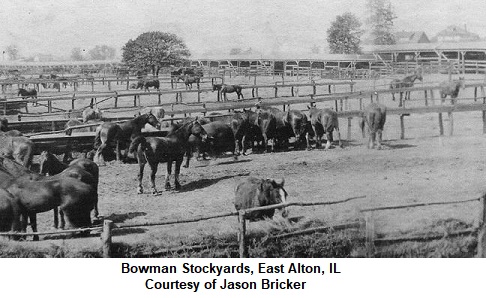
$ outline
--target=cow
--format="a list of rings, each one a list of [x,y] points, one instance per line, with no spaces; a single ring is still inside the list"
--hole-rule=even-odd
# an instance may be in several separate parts
[[[284,179],[279,180],[269,179],[264,179],[253,177],[249,177],[238,183],[235,189],[235,194],[234,205],[237,211],[252,208],[285,203],[287,199],[287,193],[284,188]],[[275,209],[246,213],[245,218],[254,221],[273,217],[275,213]],[[280,211],[282,216],[287,217],[287,210],[283,207]]]
[[[386,106],[376,103],[370,103],[365,109],[362,117],[360,121],[360,125],[362,132],[363,139],[365,136],[364,128],[365,126],[365,122],[368,128],[369,137],[368,148],[370,149],[374,148],[376,139],[377,145],[377,149],[381,149],[382,145],[381,146],[382,138],[382,133],[386,119]]]
[[[315,135],[316,141],[316,148],[321,147],[322,145],[322,137],[325,132],[327,141],[325,149],[329,149],[333,140],[332,134],[334,130],[336,130],[338,137],[339,146],[342,148],[343,147],[340,135],[338,119],[336,112],[330,109],[319,109],[314,106],[308,106],[310,118],[311,125]]]

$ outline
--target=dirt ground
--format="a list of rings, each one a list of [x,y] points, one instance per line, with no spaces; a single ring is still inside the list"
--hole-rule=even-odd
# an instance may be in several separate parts
[[[481,112],[454,113],[454,135],[439,137],[438,118],[437,114],[413,115],[405,118],[406,139],[399,140],[399,117],[388,116],[384,135],[385,145],[383,150],[368,150],[357,126],[357,119],[353,119],[351,139],[344,142],[344,148],[333,147],[329,150],[297,150],[244,156],[236,161],[230,156],[210,161],[193,161],[189,169],[182,169],[181,178],[182,190],[178,192],[172,191],[162,191],[160,195],[151,195],[149,184],[149,168],[145,169],[144,185],[146,193],[141,195],[136,194],[138,165],[112,162],[100,169],[100,197],[99,208],[102,216],[124,224],[152,222],[189,218],[233,211],[234,188],[237,182],[247,176],[285,178],[285,187],[289,195],[289,201],[307,202],[324,201],[334,201],[363,195],[367,198],[327,207],[291,207],[289,216],[303,219],[317,219],[331,223],[354,220],[363,217],[359,210],[363,208],[424,202],[461,200],[479,197],[486,190],[484,175],[486,160],[481,154],[486,151],[486,137],[482,133]],[[378,233],[393,234],[420,229],[440,219],[454,218],[470,223],[478,220],[478,202],[464,204],[384,211],[375,213]],[[222,218],[193,223],[136,229],[126,234],[116,236],[113,240],[133,244],[147,242],[160,244],[177,243],[177,239],[191,239],[204,235],[237,234],[237,218]],[[75,240],[49,240],[38,243],[62,243],[79,247],[99,247],[100,243],[97,237]],[[39,215],[39,231],[52,230],[52,212]],[[160,164],[156,179],[159,190],[163,190],[165,164]],[[347,123],[341,118],[341,137],[345,140]],[[259,229],[258,225],[251,223],[249,229]],[[445,127],[447,133],[448,121],[445,115]]]

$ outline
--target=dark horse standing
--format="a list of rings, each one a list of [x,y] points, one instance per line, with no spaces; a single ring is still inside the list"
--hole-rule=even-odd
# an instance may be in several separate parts
[[[27,89],[19,88],[18,93],[17,95],[22,97],[22,99],[25,99],[30,97],[34,99],[37,99],[37,90],[33,89],[25,90]]]
[[[116,157],[117,161],[121,161],[121,149],[120,145],[124,144],[127,149],[127,144],[141,134],[141,130],[147,123],[159,129],[160,124],[156,117],[150,112],[141,115],[133,119],[120,124],[106,122],[100,125],[96,130],[95,143],[94,145],[97,150],[95,156],[95,161],[104,165],[104,160],[100,160],[100,155],[103,156],[103,152],[109,143],[116,142]],[[125,159],[127,155],[127,150],[125,150]]]
[[[239,100],[241,95],[242,100],[244,98],[242,92],[242,87],[238,85],[233,85],[217,84],[213,84],[213,91],[217,91],[216,90],[220,91],[221,95],[221,100],[223,101],[227,101],[227,97],[226,94],[236,92]]]
[[[151,169],[151,185],[153,193],[157,194],[158,192],[155,186],[155,177],[159,163],[163,162],[167,162],[167,171],[165,179],[165,189],[169,190],[171,186],[169,180],[172,173],[172,164],[175,160],[175,189],[179,190],[181,186],[179,182],[179,175],[184,156],[187,150],[189,137],[192,135],[202,138],[204,142],[208,136],[198,119],[192,121],[185,123],[181,127],[170,133],[165,137],[151,137],[147,138],[140,136],[134,139],[130,146],[130,152],[134,152],[135,150],[139,165],[139,172],[138,176],[139,184],[137,190],[139,194],[143,193],[143,187],[142,185],[144,166],[148,162]]]
[[[390,85],[390,89],[396,89],[409,88],[413,87],[415,80],[418,80],[423,81],[423,78],[421,74],[416,74],[409,76],[406,77],[402,79],[395,79],[391,81]],[[404,91],[400,91],[400,100],[399,105],[401,108],[402,104],[402,100],[406,100],[410,100],[410,91],[405,91],[405,98],[403,99],[403,95]],[[393,101],[395,101],[395,99],[394,92],[392,92]]]
[[[188,88],[191,89],[192,89],[192,84],[195,83],[196,83],[198,88],[200,87],[200,77],[198,76],[186,74],[183,78],[187,90]]]

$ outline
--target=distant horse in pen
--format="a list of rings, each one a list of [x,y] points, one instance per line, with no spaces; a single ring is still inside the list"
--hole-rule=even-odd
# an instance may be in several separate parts
[[[338,117],[336,112],[330,109],[319,109],[314,106],[309,106],[309,112],[311,125],[315,135],[316,141],[316,148],[321,147],[322,143],[322,136],[326,133],[326,144],[325,149],[329,149],[333,140],[332,132],[336,130],[338,137],[339,146],[343,147],[340,135]]]
[[[137,84],[136,89],[143,89],[146,91],[148,91],[150,87],[153,87],[155,89],[159,90],[160,88],[160,84],[159,80],[139,80]]]
[[[362,132],[363,139],[365,136],[365,126],[367,126],[369,137],[368,148],[373,149],[376,141],[377,149],[381,149],[382,145],[382,134],[384,126],[386,119],[386,106],[376,103],[372,103],[364,109],[364,113],[360,121],[360,125]]]
[[[23,99],[30,98],[37,99],[37,90],[33,89],[28,89],[28,90],[21,88],[19,88],[17,95],[21,97]]]
[[[213,84],[213,91],[220,91],[222,101],[227,101],[227,93],[232,93],[236,92],[239,100],[241,96],[242,100],[243,99],[242,88],[240,85],[235,85],[217,84]]]
[[[396,89],[409,88],[413,87],[414,83],[416,80],[423,81],[423,77],[420,73],[416,73],[414,74],[406,77],[402,79],[395,79],[391,81],[390,85],[390,89]],[[403,95],[404,91],[400,91],[400,97],[399,106],[400,108],[403,104],[403,100],[410,100],[410,91],[405,91],[405,98],[403,98]],[[395,101],[395,94],[396,93],[392,92],[393,101]]]
[[[445,99],[449,95],[451,99],[451,104],[455,104],[457,100],[458,95],[461,88],[465,90],[465,79],[462,77],[457,80],[441,82],[439,86],[440,88],[440,93],[441,99]]]
[[[185,75],[183,80],[186,87],[186,89],[192,89],[192,85],[195,83],[196,83],[198,88],[200,87],[200,78],[201,77],[197,76],[187,74]]]

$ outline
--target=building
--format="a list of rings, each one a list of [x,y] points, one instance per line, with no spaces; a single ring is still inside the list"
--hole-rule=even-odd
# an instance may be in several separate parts
[[[461,27],[454,25],[452,25],[441,31],[433,38],[433,42],[471,42],[480,40],[480,35],[467,31],[467,26]]]
[[[430,40],[424,31],[411,31],[413,32],[405,31],[400,31],[402,32],[397,32],[395,33],[396,43],[398,44],[419,43],[430,43]]]

